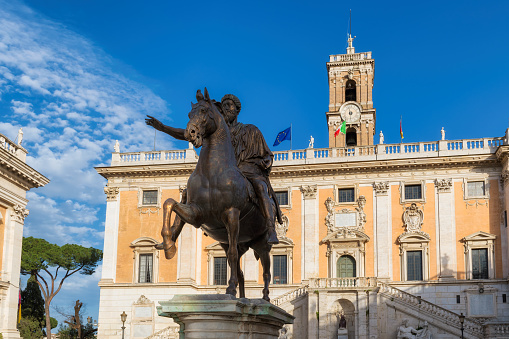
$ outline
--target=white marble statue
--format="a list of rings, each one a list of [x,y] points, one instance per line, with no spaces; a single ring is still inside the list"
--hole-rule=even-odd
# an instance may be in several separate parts
[[[428,327],[428,323],[429,322],[425,321],[422,329],[418,330],[416,330],[416,334],[415,338],[424,339],[432,339],[432,336],[431,332]]]
[[[23,134],[22,127],[20,127],[20,129],[18,131],[17,141],[18,145],[21,145],[23,138]]]
[[[445,132],[444,127],[442,127],[441,132],[441,140],[445,140]]]
[[[313,148],[314,146],[314,139],[312,135],[310,136],[309,147],[307,148]]]
[[[408,325],[409,320],[407,319],[403,319],[401,326],[398,327],[397,335],[397,339],[414,339],[417,337],[413,334],[417,332],[416,331],[413,327],[409,326]]]
[[[285,325],[280,329],[279,333],[280,332],[278,339],[291,339],[291,335],[288,333],[288,329],[286,325]]]
[[[114,145],[114,151],[117,153],[121,152],[120,151],[120,145],[118,140],[117,139]]]
[[[381,130],[379,136],[380,140],[379,144],[384,144],[384,136],[382,132]]]

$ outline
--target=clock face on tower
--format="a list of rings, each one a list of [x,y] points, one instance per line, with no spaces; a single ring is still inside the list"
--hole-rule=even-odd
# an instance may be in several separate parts
[[[360,110],[358,106],[352,103],[348,104],[346,104],[342,107],[340,112],[342,119],[348,123],[353,123],[359,121],[361,114]]]

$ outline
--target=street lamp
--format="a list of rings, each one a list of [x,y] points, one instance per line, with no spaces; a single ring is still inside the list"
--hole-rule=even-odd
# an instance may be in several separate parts
[[[462,312],[459,317],[459,318],[461,325],[461,337],[462,339],[464,338],[463,334],[464,330],[464,323],[465,317]]]
[[[122,328],[122,339],[124,339],[125,326],[125,322],[127,318],[127,315],[124,310],[123,313],[119,316],[121,316],[122,325],[124,325],[120,328]]]

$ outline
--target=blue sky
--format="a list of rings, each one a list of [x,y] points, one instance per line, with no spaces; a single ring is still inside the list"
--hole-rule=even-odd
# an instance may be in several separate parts
[[[278,132],[293,124],[293,149],[306,148],[311,134],[315,139],[315,147],[328,147],[325,113],[329,109],[326,64],[329,54],[345,53],[349,10],[352,9],[352,31],[357,52],[372,51],[375,62],[374,106],[377,110],[377,134],[383,129],[386,143],[399,143],[399,119],[403,116],[404,142],[439,140],[442,125],[448,139],[502,136],[509,124],[507,105],[509,69],[507,65],[509,21],[509,3],[504,1],[430,1],[425,3],[402,1],[225,2],[129,1],[0,0],[0,132],[14,140],[20,126],[24,128],[24,145],[29,151],[28,163],[52,180],[46,187],[28,192],[30,214],[25,223],[25,235],[41,237],[58,244],[70,242],[102,248],[105,210],[104,181],[92,167],[109,164],[115,139],[120,141],[122,151],[152,150],[154,132],[143,124],[146,113],[179,127],[185,126],[190,105],[197,89],[207,86],[212,97],[219,99],[226,93],[236,94],[242,102],[241,122],[257,124],[271,146]],[[99,272],[91,277],[72,277],[52,303],[66,308],[79,298],[86,303],[88,312],[97,319],[99,296]],[[176,142],[158,133],[156,149],[186,148],[187,142]],[[272,150],[287,150],[291,143],[285,142]]]

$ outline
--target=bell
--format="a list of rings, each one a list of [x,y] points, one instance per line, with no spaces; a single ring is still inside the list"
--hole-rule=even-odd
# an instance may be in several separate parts
[[[348,132],[346,135],[346,146],[348,147],[352,147],[357,145],[357,134],[354,132]]]

